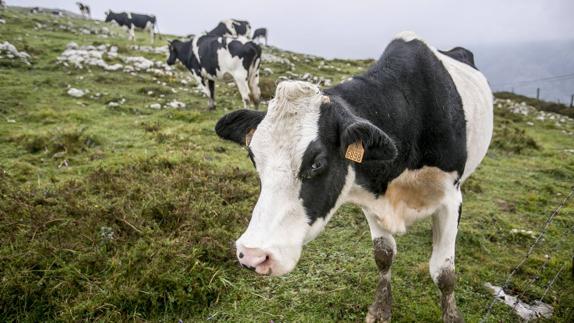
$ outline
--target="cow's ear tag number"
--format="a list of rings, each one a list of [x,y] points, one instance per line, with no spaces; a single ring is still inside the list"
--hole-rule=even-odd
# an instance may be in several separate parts
[[[254,134],[255,130],[254,128],[250,128],[245,137],[245,145],[248,146],[249,146],[250,143]]]
[[[361,140],[358,141],[348,146],[346,151],[345,158],[358,163],[362,163],[363,158],[364,154],[364,148]]]

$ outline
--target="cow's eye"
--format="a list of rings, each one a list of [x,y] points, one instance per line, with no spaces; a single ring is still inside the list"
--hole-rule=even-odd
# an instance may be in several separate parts
[[[319,157],[321,158],[316,158],[314,162],[301,174],[303,179],[310,179],[320,174],[325,170],[327,165],[327,160],[323,157]]]

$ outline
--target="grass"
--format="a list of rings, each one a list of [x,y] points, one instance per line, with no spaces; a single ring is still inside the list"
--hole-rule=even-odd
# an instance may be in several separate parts
[[[260,277],[238,268],[232,244],[246,227],[258,193],[258,181],[244,149],[218,139],[213,132],[214,123],[225,113],[243,106],[235,87],[217,82],[217,112],[207,111],[207,99],[179,81],[189,76],[180,67],[176,78],[160,78],[144,73],[107,72],[96,68],[76,70],[54,64],[70,40],[82,45],[112,44],[118,46],[121,54],[164,60],[160,55],[132,51],[123,31],[112,29],[119,36],[104,38],[57,29],[61,23],[76,27],[93,26],[94,22],[9,10],[2,13],[7,23],[0,26],[0,39],[32,54],[31,66],[0,62],[0,294],[0,321],[178,321],[362,321],[372,300],[377,278],[368,228],[358,207],[344,205],[317,240],[308,245],[296,270],[286,277]],[[574,182],[573,122],[539,121],[533,116],[514,115],[503,108],[495,109],[495,136],[486,160],[464,186],[464,205],[457,247],[457,301],[468,322],[479,321],[492,297],[483,284],[489,282],[499,286],[526,252],[534,239],[511,233],[512,229],[540,231],[547,217],[571,189]],[[539,247],[517,273],[507,291],[529,301],[539,299],[561,265],[567,267],[543,300],[556,308],[551,322],[573,321],[574,293],[570,264],[573,248],[574,208],[571,201],[554,220]],[[427,271],[431,248],[430,220],[415,224],[406,235],[397,237],[398,253],[393,269],[394,321],[439,321],[438,294]],[[327,60],[268,47],[263,51],[292,61],[294,70],[286,63],[262,63],[274,73],[262,77],[264,98],[271,97],[278,78],[289,71],[298,75],[310,74],[332,80],[334,84],[367,68],[371,61]],[[508,306],[496,303],[490,321],[519,321]],[[152,110],[147,107],[152,103],[165,103],[175,99],[186,103],[187,109]],[[66,94],[68,86],[90,90],[89,95],[75,99]],[[146,35],[138,33],[137,44],[148,45]],[[126,103],[114,108],[106,104],[123,99]],[[37,22],[50,27],[35,30]],[[542,272],[546,254],[550,259]]]

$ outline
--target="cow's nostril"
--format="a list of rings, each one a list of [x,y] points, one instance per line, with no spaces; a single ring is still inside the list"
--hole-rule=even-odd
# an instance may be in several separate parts
[[[244,255],[241,251],[239,254],[239,258],[241,259],[245,256]]]
[[[265,261],[269,260],[269,255],[266,255]]]

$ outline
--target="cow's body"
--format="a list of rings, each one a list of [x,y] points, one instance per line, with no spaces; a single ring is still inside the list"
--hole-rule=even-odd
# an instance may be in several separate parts
[[[251,32],[251,27],[249,22],[235,19],[229,19],[219,22],[215,28],[208,32],[207,35],[212,36],[220,36],[239,37],[243,37],[250,38]]]
[[[80,13],[81,13],[83,17],[87,18],[91,18],[91,12],[90,7],[86,4],[80,2],[76,2],[77,6],[79,7]]]
[[[111,11],[107,11],[105,22],[111,22],[115,23],[121,27],[127,28],[128,33],[128,37],[131,41],[135,39],[135,28],[140,29],[149,32],[152,44],[154,42],[155,36],[155,30],[157,26],[157,21],[155,16],[151,15],[146,15],[142,14],[121,12],[122,13],[115,13]]]
[[[171,65],[178,59],[188,68],[209,99],[209,109],[215,109],[214,95],[215,91],[214,81],[222,79],[227,73],[233,77],[242,97],[245,107],[251,101],[257,106],[260,98],[259,79],[259,69],[261,58],[261,48],[256,44],[243,38],[221,37],[202,35],[185,42],[175,40],[170,43],[170,56],[167,63]]]
[[[258,28],[253,32],[253,36],[252,39],[254,40],[258,40],[262,38],[263,38],[266,46],[267,46],[268,34],[267,29],[265,28]]]
[[[375,259],[381,275],[374,303],[369,309],[366,321],[388,321],[391,314],[390,269],[396,250],[394,234],[405,232],[413,221],[433,215],[433,250],[430,262],[431,277],[442,292],[443,319],[449,322],[462,321],[454,299],[454,267],[455,243],[462,202],[461,185],[476,168],[484,157],[491,139],[493,126],[492,95],[486,79],[474,66],[472,53],[461,48],[442,53],[431,47],[410,32],[404,32],[391,42],[379,60],[367,72],[321,93],[317,87],[305,82],[281,82],[266,113],[245,110],[233,112],[223,117],[216,126],[216,132],[223,138],[248,145],[249,152],[261,180],[261,192],[248,228],[236,243],[239,262],[261,274],[281,275],[291,271],[298,261],[303,245],[317,236],[341,204],[350,202],[360,206],[368,221],[374,246]]]

